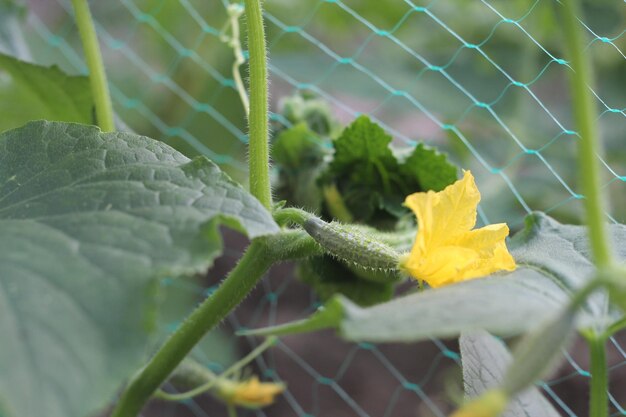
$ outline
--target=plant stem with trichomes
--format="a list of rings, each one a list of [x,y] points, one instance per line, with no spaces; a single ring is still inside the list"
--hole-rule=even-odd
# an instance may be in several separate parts
[[[135,417],[149,399],[205,334],[231,312],[252,289],[272,264],[290,255],[299,256],[312,250],[306,242],[302,243],[298,236],[287,236],[283,233],[254,240],[246,251],[238,264],[223,282],[215,293],[204,301],[182,324],[161,347],[148,363],[130,382],[121,396],[111,417]],[[250,105],[249,124],[250,130],[249,153],[250,191],[267,209],[271,209],[271,200],[269,176],[269,145],[267,67],[263,21],[260,0],[245,0],[248,29],[248,42],[250,57]],[[289,253],[290,242],[293,247]]]
[[[87,0],[72,0],[73,7],[75,12],[75,17],[84,51],[86,63],[89,70],[89,77],[91,89],[95,105],[95,110],[97,123],[103,132],[110,132],[115,130],[113,111],[104,67],[100,49],[92,17],[88,5]]]
[[[589,60],[584,54],[585,47],[581,25],[577,18],[580,13],[579,1],[573,0],[561,0],[564,8],[563,17],[563,23],[565,39],[568,47],[571,68],[570,75],[570,85],[573,102],[574,118],[580,138],[579,154],[580,178],[585,196],[586,221],[589,231],[589,236],[595,264],[599,268],[606,268],[612,264],[611,252],[607,238],[603,204],[603,198],[601,194],[600,169],[598,158],[600,151],[600,143],[596,121],[597,117],[594,100],[589,88],[592,84],[591,67]]]
[[[137,416],[145,404],[155,392],[206,333],[218,323],[243,300],[269,268],[276,260],[268,251],[266,242],[260,239],[253,241],[237,265],[219,287],[216,292],[206,299],[181,325],[160,348],[145,367],[131,380],[121,396],[111,417],[133,417]]]
[[[596,121],[596,113],[594,99],[590,91],[592,83],[591,66],[588,57],[584,55],[585,47],[582,28],[577,16],[581,15],[579,0],[562,0],[563,10],[563,24],[565,39],[568,47],[571,70],[570,81],[573,103],[574,116],[580,138],[579,155],[579,169],[585,200],[586,220],[594,262],[600,271],[610,269],[613,262],[604,219],[603,198],[601,194],[600,169],[598,158],[600,151],[600,143]],[[590,417],[606,417],[608,413],[608,376],[606,366],[605,339],[593,336],[587,339],[591,355]]]
[[[249,177],[250,191],[267,209],[271,209],[271,194],[269,174],[269,155],[268,92],[266,44],[261,6],[261,0],[245,0],[245,11],[247,20],[248,34],[249,65],[250,100],[249,127]]]

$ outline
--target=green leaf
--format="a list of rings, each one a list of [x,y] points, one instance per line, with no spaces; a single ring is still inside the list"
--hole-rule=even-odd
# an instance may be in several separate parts
[[[583,287],[597,272],[592,260],[592,255],[587,236],[587,230],[586,226],[568,225],[562,224],[542,213],[535,213],[526,217],[525,222],[525,229],[520,232],[511,240],[510,247],[518,265],[539,270],[545,275],[553,279],[570,292],[575,291]],[[596,330],[601,331],[619,318],[617,312],[609,308],[609,301],[606,291],[596,291],[585,305],[587,314],[580,326],[593,326]],[[626,261],[626,225],[614,224],[609,226],[609,238],[613,241],[612,247],[619,260]]]
[[[394,206],[401,207],[401,198],[398,193],[394,193],[400,181],[398,163],[389,146],[392,139],[385,131],[366,116],[361,116],[343,131],[341,135],[333,144],[335,151],[334,157],[325,176],[327,183],[335,183],[340,191],[345,203],[357,220],[366,221],[370,220],[377,212]],[[391,201],[386,201],[386,196],[390,196]]]
[[[278,198],[288,199],[291,204],[312,211],[319,211],[322,202],[321,191],[317,184],[317,178],[326,165],[324,160],[328,152],[324,145],[324,141],[316,134],[309,129],[306,124],[301,123],[291,128],[282,131],[273,143],[272,150],[272,159],[276,162],[279,169],[279,180],[274,189]]]
[[[457,180],[457,167],[449,162],[446,155],[438,152],[433,148],[428,147],[420,143],[415,147],[413,151],[400,167],[401,171],[407,178],[407,183],[417,180],[421,190],[427,190],[440,191]]]
[[[225,224],[245,233],[251,238],[277,232],[279,227],[257,200],[221,172],[218,167],[202,156],[191,161],[163,143],[144,137],[123,133],[103,133],[94,127],[54,122],[35,122],[0,135],[0,333],[3,339],[0,354],[0,400],[4,417],[46,416],[51,417],[79,417],[93,415],[110,400],[123,381],[142,363],[154,324],[153,300],[161,278],[204,271],[222,250],[218,226]]]
[[[21,61],[7,55],[0,54],[0,132],[23,125],[29,121],[41,119],[91,124],[93,120],[93,110],[94,106],[88,78],[81,76],[68,76],[57,67],[44,67]]]
[[[512,361],[512,356],[503,343],[485,331],[478,331],[470,333],[462,333],[459,342],[462,360],[465,393],[469,398],[474,398],[493,388],[498,388],[502,385],[505,373]],[[536,387],[531,387],[518,395],[512,400],[502,417],[525,417],[530,416],[553,417],[559,417],[560,415]]]
[[[423,340],[432,337],[457,337],[460,332],[484,328],[496,334],[511,335],[521,333],[545,317],[555,313],[568,299],[559,286],[546,279],[538,272],[526,269],[512,277],[499,276],[470,281],[446,287],[419,292],[368,308],[360,308],[340,295],[332,301],[343,306],[343,314],[339,323],[333,318],[325,327],[336,327],[345,338],[352,340],[378,342],[401,341],[405,342]],[[254,334],[273,335],[292,334],[290,324],[256,330]],[[307,330],[304,319],[298,327],[299,332]]]
[[[554,315],[524,335],[516,345],[512,355],[512,360],[504,376],[502,387],[504,391],[510,394],[517,394],[533,384],[533,383],[549,374],[562,357],[561,352],[566,346],[575,330],[576,325],[575,320],[577,312],[570,304]]]
[[[397,162],[389,147],[393,139],[382,128],[372,121],[366,116],[362,115],[343,131],[341,135],[334,143],[335,153],[333,161],[330,168],[335,171],[340,171],[353,167],[363,161],[370,161],[372,166],[368,167],[362,167],[362,174],[369,177],[383,176],[385,174],[376,171],[376,165],[382,165],[383,168],[393,168]]]
[[[340,316],[326,317],[326,323],[314,314],[310,320],[315,320],[316,327],[336,328],[348,340],[380,342],[421,340],[433,337],[457,337],[461,332],[482,329],[498,335],[508,336],[522,333],[538,326],[541,322],[559,312],[568,301],[572,292],[582,287],[594,274],[595,270],[589,258],[589,251],[585,227],[562,225],[540,212],[528,216],[526,229],[516,235],[509,247],[518,264],[516,271],[468,281],[449,286],[416,293],[368,308],[360,308],[341,296],[335,297],[331,302],[342,307]],[[600,291],[590,297],[578,325],[584,327],[605,328],[619,318],[614,310],[609,310],[606,294]],[[284,334],[308,331],[306,318],[295,325],[290,324],[257,330],[259,334]],[[626,225],[611,225],[611,232],[622,259],[626,258]]]
[[[318,135],[326,138],[335,136],[340,128],[338,123],[332,112],[331,108],[326,101],[306,92],[300,92],[300,93],[286,98],[281,101],[281,112],[285,118],[293,125],[303,124]]]
[[[430,190],[440,190],[456,180],[456,167],[449,163],[444,155],[421,144],[409,149],[394,152],[390,146],[392,139],[382,128],[365,116],[361,116],[348,126],[333,144],[335,151],[334,157],[322,179],[324,184],[334,184],[339,191],[344,203],[356,220],[374,225],[386,225],[389,221],[394,222],[409,211],[402,206],[405,196],[415,192]]]
[[[368,306],[387,301],[393,296],[394,285],[393,278],[388,278],[388,282],[375,282],[359,276],[352,270],[338,261],[326,255],[307,259],[300,262],[298,266],[298,277],[305,283],[311,286],[322,301],[326,301],[337,294],[341,294],[360,306]],[[372,271],[359,271],[363,273],[375,273]]]

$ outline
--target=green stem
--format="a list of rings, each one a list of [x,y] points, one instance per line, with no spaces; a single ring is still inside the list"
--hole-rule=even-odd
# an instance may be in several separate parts
[[[313,214],[309,213],[304,210],[291,207],[286,208],[275,211],[273,217],[276,222],[281,225],[285,225],[291,223],[301,226],[309,219],[315,217]]]
[[[268,93],[266,51],[265,37],[261,5],[261,0],[245,0],[245,10],[248,28],[249,70],[250,96],[249,132],[249,175],[250,191],[266,208],[271,209],[271,195],[269,175],[269,151],[268,140],[269,136],[268,115]]]
[[[608,417],[608,375],[605,344],[607,340],[603,337],[599,337],[595,335],[586,337],[590,352],[591,375],[590,388],[590,402],[589,417]]]
[[[626,317],[622,317],[621,319],[616,322],[612,323],[604,332],[602,337],[606,339],[610,338],[611,336],[620,331],[626,328]]]
[[[594,100],[588,88],[592,85],[591,66],[589,61],[583,54],[585,47],[581,26],[577,19],[580,14],[580,8],[577,0],[561,0],[564,7],[563,19],[565,39],[568,45],[571,69],[570,74],[570,85],[572,93],[575,120],[580,137],[579,160],[579,170],[585,198],[585,205],[590,241],[596,265],[600,268],[608,267],[612,261],[605,228],[603,204],[600,188],[600,170],[598,159],[600,145],[596,123],[596,112]]]
[[[105,70],[92,17],[88,5],[87,0],[72,0],[76,21],[78,27],[87,65],[89,70],[89,76],[92,95],[94,100],[97,123],[101,130],[106,132],[110,132],[115,130],[112,105],[108,88]]]
[[[276,257],[276,253],[270,253],[266,240],[254,240],[240,261],[223,282],[215,293],[204,301],[182,324],[171,336],[147,364],[130,382],[110,417],[136,417],[148,400],[204,335],[223,319],[229,312],[237,306],[274,262]]]
[[[205,368],[203,370],[204,374],[208,376],[208,381],[188,391],[180,393],[169,393],[158,390],[155,394],[155,397],[166,400],[173,401],[183,401],[205,393],[217,385],[219,385],[219,382],[235,374],[255,359],[270,347],[276,344],[277,338],[273,336],[269,336],[262,344],[258,346],[247,355],[229,368],[221,374],[217,375]]]

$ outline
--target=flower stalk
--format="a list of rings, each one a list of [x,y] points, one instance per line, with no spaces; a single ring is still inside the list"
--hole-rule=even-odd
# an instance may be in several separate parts
[[[242,369],[269,348],[276,344],[278,339],[274,336],[270,336],[262,343],[250,352],[250,353],[219,375],[217,375],[191,359],[187,359],[180,364],[170,379],[183,380],[189,376],[191,380],[200,378],[204,381],[189,391],[178,393],[170,393],[160,390],[157,391],[154,396],[161,399],[171,401],[184,401],[203,394],[211,390],[215,389],[219,391],[221,385],[232,385],[234,382],[229,379],[242,371]]]

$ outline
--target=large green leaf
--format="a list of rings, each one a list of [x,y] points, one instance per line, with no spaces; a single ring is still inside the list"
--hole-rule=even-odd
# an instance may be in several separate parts
[[[57,67],[44,67],[21,61],[9,56],[0,53],[0,132],[20,126],[29,121],[41,119],[91,124],[93,120],[93,101],[88,78],[80,76],[68,76]]]
[[[94,127],[54,122],[35,122],[0,135],[0,370],[0,414],[4,417],[75,417],[91,415],[110,400],[122,381],[140,366],[153,325],[152,307],[157,278],[204,271],[222,250],[218,224],[225,224],[245,233],[251,238],[276,232],[278,228],[271,216],[258,201],[220,171],[218,167],[203,157],[190,160],[166,145],[148,138],[124,133],[103,133]]]
[[[461,335],[459,342],[462,359],[464,385],[466,395],[471,398],[477,397],[489,389],[501,387],[505,373],[512,360],[511,354],[503,343],[485,331],[477,331],[472,333],[465,333]],[[549,417],[559,417],[560,415],[535,387],[531,387],[518,395],[512,400],[502,417],[530,417],[534,416]]]
[[[527,218],[527,227],[510,242],[511,251],[519,266],[513,273],[502,273],[489,277],[416,293],[368,308],[361,308],[339,295],[328,302],[331,308],[318,311],[310,319],[255,331],[261,334],[285,334],[303,332],[325,328],[337,328],[346,339],[373,342],[422,340],[431,337],[454,337],[465,331],[483,329],[498,335],[516,335],[535,327],[561,309],[570,298],[571,292],[583,286],[594,274],[584,227],[563,225],[541,213],[534,213]],[[619,318],[609,309],[606,294],[598,291],[587,304],[578,326],[602,329]],[[611,230],[617,253],[626,260],[626,225],[612,225]]]

